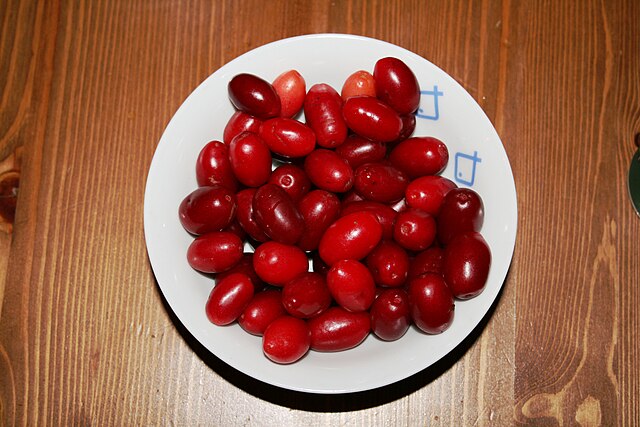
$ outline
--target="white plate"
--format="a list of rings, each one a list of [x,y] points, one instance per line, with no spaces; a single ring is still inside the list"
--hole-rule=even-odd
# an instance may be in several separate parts
[[[169,123],[158,145],[149,170],[145,195],[144,218],[145,234],[149,258],[161,291],[178,318],[195,338],[222,361],[253,378],[291,390],[320,393],[341,393],[368,390],[396,382],[429,367],[461,343],[485,315],[500,291],[511,261],[515,242],[517,222],[516,192],[510,164],[496,131],[474,99],[450,76],[420,56],[397,46],[374,39],[348,35],[320,34],[285,39],[259,47],[231,61],[209,76],[184,102]],[[392,55],[403,60],[418,77],[422,94],[415,135],[434,136],[447,143],[450,153],[450,162],[443,174],[462,187],[471,187],[482,196],[485,206],[485,220],[482,232],[492,251],[493,260],[486,288],[480,296],[466,302],[457,302],[454,323],[445,333],[430,337],[413,329],[397,342],[382,342],[371,335],[356,349],[335,353],[311,352],[301,360],[291,365],[277,365],[262,355],[260,338],[245,333],[237,324],[225,327],[214,326],[206,319],[204,306],[213,284],[211,280],[191,269],[184,256],[192,239],[181,226],[177,212],[180,201],[196,187],[194,164],[201,147],[213,138],[221,140],[225,124],[234,111],[227,95],[227,84],[234,75],[245,72],[257,74],[270,82],[284,70],[297,69],[304,77],[308,87],[316,83],[328,83],[339,91],[347,76],[358,69],[372,71],[376,60]]]

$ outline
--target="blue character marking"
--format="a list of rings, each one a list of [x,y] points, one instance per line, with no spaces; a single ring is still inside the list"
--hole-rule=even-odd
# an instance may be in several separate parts
[[[438,86],[434,85],[432,90],[425,90],[421,91],[421,100],[425,95],[433,98],[433,108],[431,112],[427,112],[422,108],[418,108],[416,113],[416,117],[437,121],[440,115],[439,112],[438,98],[444,95],[444,93],[438,90]]]
[[[475,179],[476,169],[476,165],[482,161],[478,156],[478,152],[474,150],[473,155],[466,154],[459,152],[455,153],[454,177],[456,181],[464,185],[473,186]]]

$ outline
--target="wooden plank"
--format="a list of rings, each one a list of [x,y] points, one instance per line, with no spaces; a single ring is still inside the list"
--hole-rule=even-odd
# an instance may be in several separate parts
[[[638,395],[638,343],[629,340],[639,325],[636,310],[640,285],[638,257],[640,225],[628,202],[625,179],[632,151],[633,136],[638,128],[638,51],[640,36],[636,23],[640,10],[635,2],[540,2],[514,5],[512,26],[520,29],[510,41],[512,48],[509,76],[517,78],[511,84],[517,91],[506,107],[513,112],[514,125],[507,134],[518,141],[518,156],[513,157],[520,202],[520,219],[517,278],[516,415],[518,420],[529,425],[629,425],[638,420],[634,396]]]

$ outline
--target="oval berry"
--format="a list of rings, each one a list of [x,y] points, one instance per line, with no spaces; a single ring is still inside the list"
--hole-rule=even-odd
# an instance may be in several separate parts
[[[387,151],[387,146],[383,143],[369,140],[354,134],[352,134],[347,137],[346,141],[335,149],[335,152],[341,157],[345,159],[350,166],[354,169],[366,163],[373,163],[382,161],[386,157]]]
[[[294,202],[284,189],[274,184],[265,184],[257,189],[253,198],[253,213],[255,221],[269,238],[276,241],[287,244],[295,244],[303,233],[304,227],[304,221],[297,208]]]
[[[222,142],[214,140],[209,142],[202,148],[196,161],[196,178],[199,186],[205,186],[220,185],[227,188],[234,193],[238,189],[238,184],[229,160],[229,147]]]
[[[310,153],[315,147],[316,141],[316,137],[312,129],[305,124],[291,118],[277,117],[265,121],[260,128],[259,135],[273,153],[289,158],[303,157]]]
[[[206,304],[206,314],[209,320],[213,323],[220,326],[229,324],[235,321],[241,314],[253,296],[254,292],[254,287],[250,279],[247,275],[240,273],[234,273],[226,277],[214,286],[210,294]]]
[[[353,186],[354,180],[354,174],[352,169],[346,161],[333,151],[325,149],[316,149],[309,154],[305,159],[304,164],[304,169],[312,183],[318,188],[336,193],[342,193],[348,191]]]
[[[441,141],[433,137],[412,137],[401,142],[393,149],[389,155],[390,162],[397,168],[403,171],[412,179],[428,175],[435,175],[441,173],[448,163],[449,155],[446,145]]]
[[[206,273],[219,273],[228,270],[237,264],[241,259],[243,255],[243,242],[238,236],[230,232],[212,232],[198,236],[190,245],[187,251],[187,259],[190,266],[196,270]]]
[[[488,245],[480,233],[474,232],[467,233],[458,235],[451,240],[444,250],[442,269],[445,280],[452,291],[454,296],[459,299],[468,299],[476,296],[484,290],[487,281],[491,263],[491,252]]]
[[[219,185],[199,187],[184,198],[179,207],[178,211],[181,224],[188,232],[196,235],[216,231],[222,230],[228,226],[234,218],[237,207],[235,195],[227,188]]]
[[[377,297],[370,308],[371,326],[373,333],[379,338],[385,341],[393,341],[402,337],[408,329],[411,323],[411,313],[409,297],[405,290],[401,289],[384,289]]]
[[[224,128],[223,135],[223,140],[225,144],[229,145],[234,137],[244,132],[258,133],[263,120],[261,120],[242,111],[236,111],[231,117]]]
[[[230,162],[234,173],[237,179],[243,184],[249,187],[257,187],[267,182],[272,170],[272,158],[270,150],[263,140],[257,135],[252,133],[244,132],[235,137],[230,143],[229,152]]]
[[[359,166],[356,170],[355,173],[354,187],[356,191],[366,199],[377,202],[388,203],[396,202],[404,197],[406,188],[409,183],[408,177],[404,173],[393,166],[381,163],[370,163]]]
[[[482,227],[484,218],[484,205],[480,195],[471,189],[465,188],[458,188],[448,191],[442,202],[438,216],[438,226],[437,235],[440,242],[445,245],[454,237],[458,234],[474,231],[480,231]]]
[[[304,196],[298,204],[298,209],[304,221],[304,230],[296,245],[305,251],[309,251],[317,249],[322,236],[326,230],[339,216],[341,205],[340,201],[335,194],[322,190],[313,190]]]
[[[298,276],[284,285],[282,292],[282,303],[287,312],[293,316],[301,318],[311,318],[323,312],[330,306],[332,299],[329,289],[326,284],[325,278],[320,273],[314,272],[307,272]]]
[[[273,289],[269,289],[256,293],[251,299],[238,319],[239,325],[247,332],[253,335],[262,336],[267,327],[276,319],[286,314],[286,312],[282,304],[282,296],[280,291]]]
[[[388,241],[382,240],[366,258],[366,264],[369,269],[376,284],[382,286],[395,287],[402,286],[407,280],[410,263],[409,255],[402,247],[392,241]]]
[[[255,272],[263,281],[276,286],[281,286],[308,270],[309,264],[306,254],[299,248],[292,245],[288,245],[274,241],[270,241],[262,244],[255,249],[253,260],[253,264]]]
[[[420,89],[418,81],[415,75],[409,67],[401,59],[390,57],[386,57],[377,61],[374,67],[373,77],[375,82],[376,96],[395,110],[400,114],[410,114],[417,110],[420,100]]]
[[[427,334],[438,334],[448,329],[453,321],[454,315],[454,297],[441,275],[429,273],[413,279],[409,283],[409,295],[411,303],[411,312],[412,318],[417,327]]]
[[[373,278],[366,266],[358,261],[351,259],[347,259],[336,262],[328,271],[326,279],[328,288],[335,301],[342,307],[349,311],[355,312],[367,310],[373,302],[375,298],[376,288]]]
[[[369,72],[364,70],[358,70],[347,77],[342,87],[341,94],[342,99],[345,101],[349,98],[356,96],[367,96],[376,97],[376,92],[375,83],[373,75]]]
[[[306,82],[300,73],[295,70],[289,70],[279,75],[271,84],[278,95],[281,103],[281,107],[280,116],[290,118],[295,116],[302,108],[306,94]]]
[[[382,227],[373,213],[364,211],[360,211],[346,215],[338,219],[328,227],[320,241],[318,250],[321,258],[330,266],[341,260],[348,259],[360,260],[367,256],[376,245],[380,242],[382,235]]]
[[[455,183],[447,178],[437,175],[430,175],[417,178],[409,183],[405,191],[405,199],[408,206],[422,210],[432,215],[437,216],[445,196],[449,191],[458,187]]]
[[[306,123],[316,133],[317,144],[322,147],[329,148],[335,148],[344,142],[348,133],[348,129],[342,113],[343,104],[342,99],[335,89],[326,84],[315,84],[309,90],[305,98],[303,107]]]
[[[230,100],[237,109],[261,119],[265,119],[278,116],[280,113],[281,107],[280,100],[273,86],[268,82],[257,76],[246,73],[242,73],[233,77],[228,84],[228,92]]]
[[[436,222],[434,218],[426,212],[416,209],[409,209],[398,214],[394,227],[394,240],[404,248],[411,251],[423,251],[434,243],[436,235]]]
[[[302,358],[308,351],[310,347],[310,331],[305,321],[291,316],[284,315],[273,321],[266,329],[263,336],[263,351],[267,358],[274,362],[282,364],[287,364],[292,363]]]
[[[378,98],[362,96],[349,98],[345,103],[343,107],[343,114],[348,127],[357,134],[371,140],[383,142],[390,142],[396,140],[399,136],[402,129],[402,121],[399,116],[393,109],[377,99]]]
[[[353,348],[363,342],[370,332],[370,315],[366,312],[350,312],[341,307],[330,307],[329,309],[308,321],[311,341],[310,342],[311,349],[318,351],[330,352],[341,351]]]

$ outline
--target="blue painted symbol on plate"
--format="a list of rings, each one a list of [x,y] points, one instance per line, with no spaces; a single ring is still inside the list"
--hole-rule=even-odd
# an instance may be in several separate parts
[[[438,86],[434,85],[432,90],[424,90],[420,92],[421,96],[421,102],[419,107],[416,113],[416,117],[437,121],[440,116],[438,98],[444,95],[443,92],[438,90]],[[425,111],[426,105],[423,109],[423,99],[429,107],[429,111]]]
[[[473,186],[475,179],[477,164],[481,162],[481,158],[478,157],[478,152],[474,150],[473,155],[458,152],[455,154],[454,175],[454,179],[458,182],[465,185]]]

